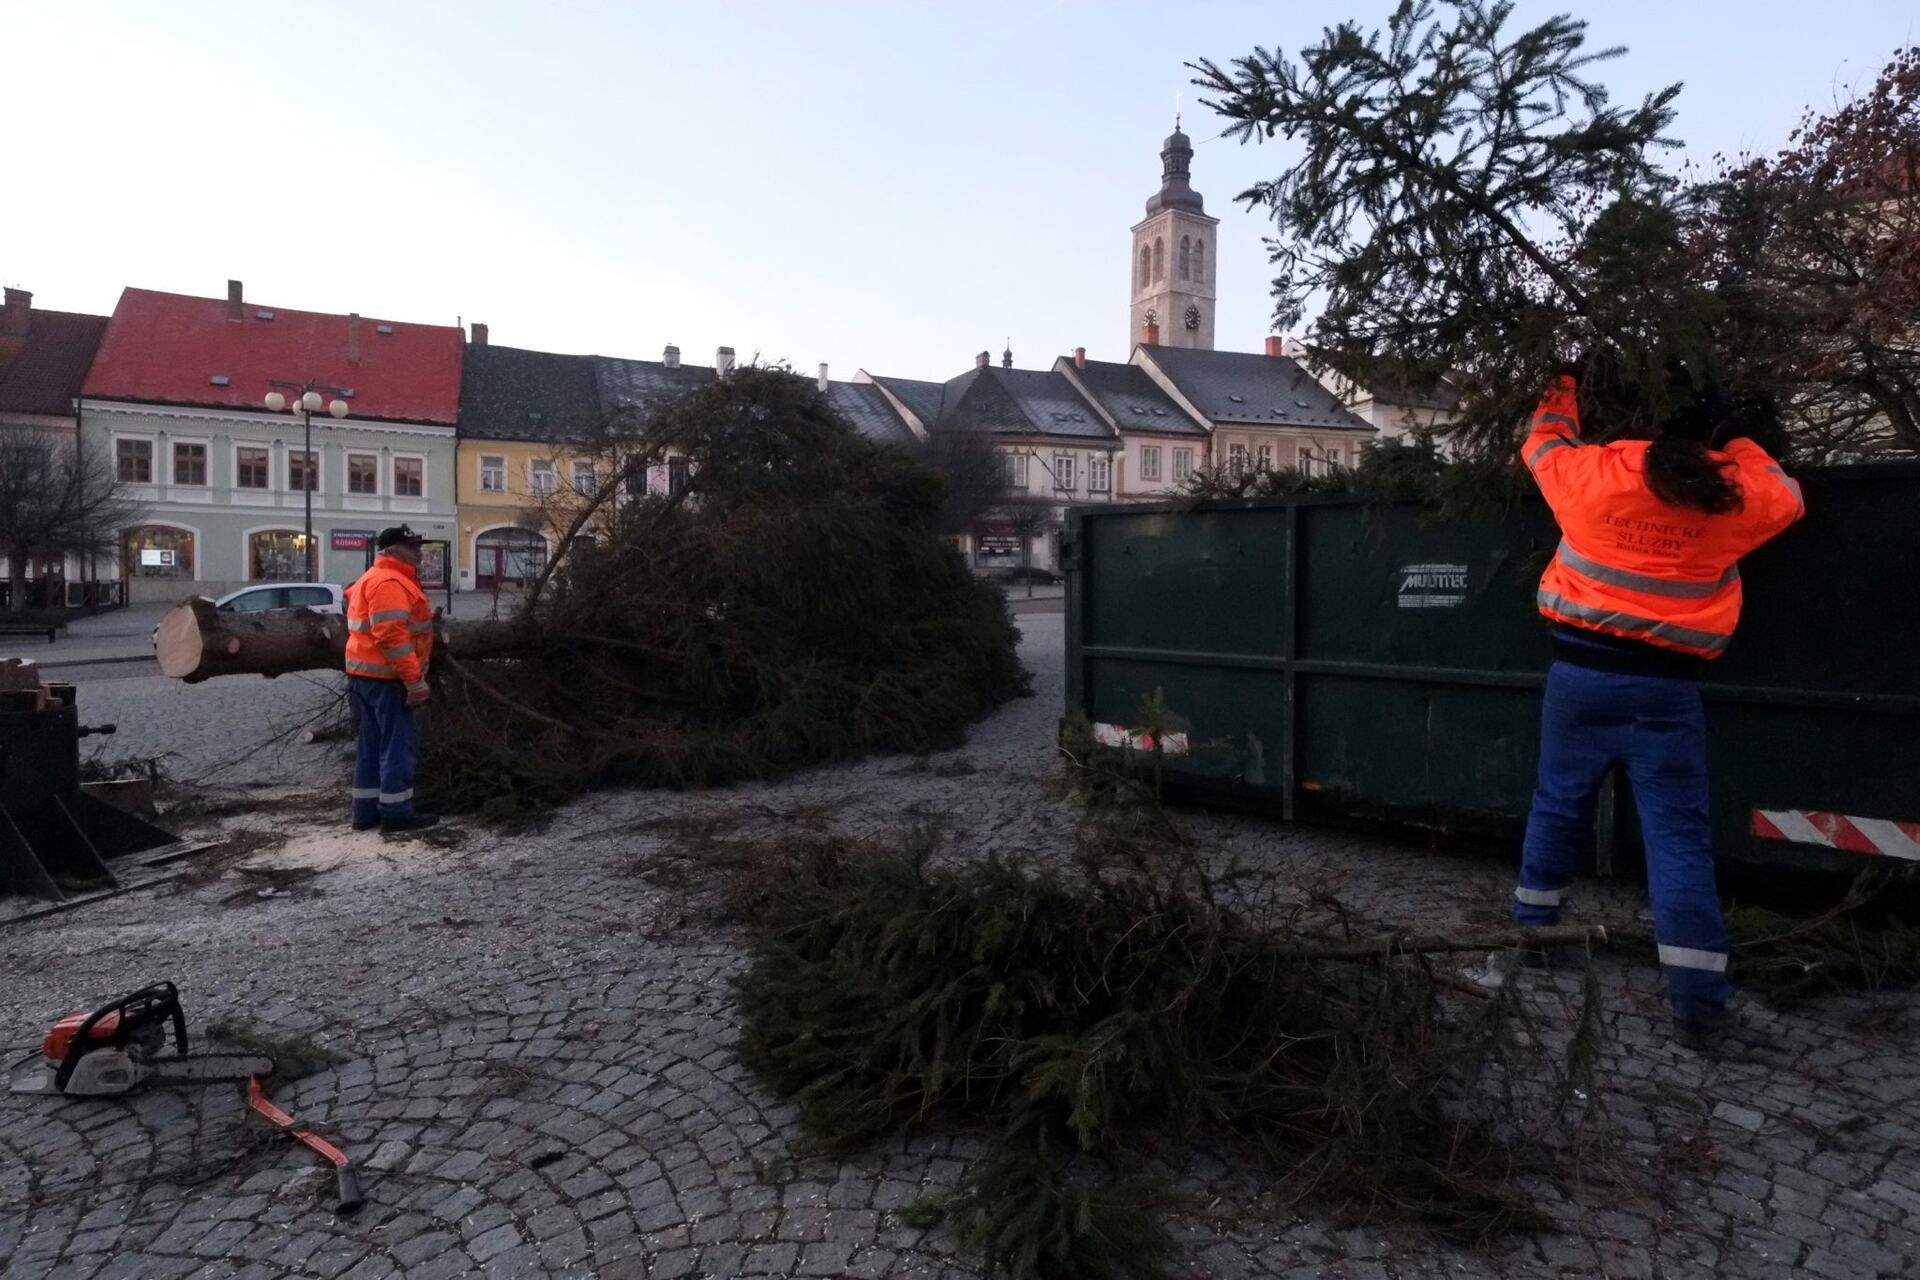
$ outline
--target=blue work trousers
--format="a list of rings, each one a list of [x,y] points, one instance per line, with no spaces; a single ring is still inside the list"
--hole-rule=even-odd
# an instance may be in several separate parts
[[[412,816],[417,750],[413,708],[406,703],[406,687],[398,680],[348,676],[349,697],[359,724],[356,759],[351,792],[351,815],[354,826],[369,827],[382,818],[396,818]]]
[[[1709,1027],[1724,1019],[1728,998],[1728,943],[1715,880],[1709,813],[1704,711],[1700,691],[1691,680],[1606,672],[1560,662],[1550,670],[1544,703],[1538,784],[1528,823],[1513,914],[1520,925],[1538,926],[1556,923],[1563,893],[1592,848],[1596,801],[1604,777],[1614,764],[1624,765],[1641,821],[1659,957],[1675,1016],[1690,1023]]]

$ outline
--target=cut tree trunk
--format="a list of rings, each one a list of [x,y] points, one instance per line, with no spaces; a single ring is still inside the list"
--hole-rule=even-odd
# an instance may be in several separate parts
[[[218,676],[250,674],[272,677],[302,671],[343,669],[347,633],[345,617],[300,608],[257,613],[219,612],[207,597],[194,597],[164,615],[154,635],[155,652],[163,674],[193,684]],[[438,620],[434,646],[475,659],[508,656],[521,646],[520,633],[511,623],[491,620],[460,622],[443,620]]]

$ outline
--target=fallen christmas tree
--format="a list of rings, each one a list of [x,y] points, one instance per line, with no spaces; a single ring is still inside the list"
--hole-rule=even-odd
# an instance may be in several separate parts
[[[983,1130],[989,1141],[955,1188],[909,1207],[910,1220],[948,1223],[962,1247],[1012,1278],[1161,1276],[1172,1246],[1154,1213],[1173,1199],[1165,1180],[1148,1174],[1181,1141],[1244,1147],[1267,1160],[1289,1198],[1311,1197],[1371,1217],[1428,1224],[1457,1239],[1480,1240],[1544,1222],[1512,1179],[1517,1168],[1542,1169],[1556,1159],[1515,1116],[1578,1132],[1600,1030],[1590,986],[1568,1043],[1549,1047],[1537,1027],[1514,1035],[1527,1014],[1511,990],[1465,993],[1421,952],[1576,941],[1599,932],[1567,928],[1547,936],[1352,937],[1295,909],[1259,911],[1223,900],[1225,883],[1164,819],[1151,780],[1093,746],[1085,724],[1068,736],[1068,776],[1087,813],[1070,861],[943,863],[936,838],[921,832],[894,849],[823,836],[775,843],[764,861],[732,849],[713,863],[752,888],[725,899],[751,905],[752,965],[736,984],[743,1016],[742,1058],[796,1106],[807,1133],[828,1152],[843,1152],[931,1121]]]
[[[506,621],[442,622],[433,667],[434,694],[424,722],[419,792],[450,812],[481,810],[500,816],[553,804],[601,785],[697,785],[737,780],[882,750],[919,754],[958,742],[966,725],[1028,687],[1016,655],[1017,633],[1000,589],[975,577],[937,532],[944,491],[940,474],[904,451],[866,441],[836,415],[811,382],[777,369],[745,368],[634,420],[614,420],[584,451],[596,456],[599,489],[527,514],[550,525],[555,551],[520,605]],[[162,657],[168,673],[188,678],[338,668],[345,638],[338,620],[286,617],[259,624],[189,603],[162,622]],[[669,458],[676,480],[668,493],[645,491],[646,472]]]

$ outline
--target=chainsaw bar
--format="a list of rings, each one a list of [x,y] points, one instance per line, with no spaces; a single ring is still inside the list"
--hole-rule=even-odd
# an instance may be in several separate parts
[[[274,1059],[267,1055],[232,1053],[210,1053],[148,1060],[140,1065],[144,1072],[139,1083],[143,1085],[195,1084],[225,1081],[243,1081],[251,1077],[271,1074],[275,1067]]]

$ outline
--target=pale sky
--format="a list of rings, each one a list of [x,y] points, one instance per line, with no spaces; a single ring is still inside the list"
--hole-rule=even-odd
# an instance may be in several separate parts
[[[1010,339],[1019,365],[1039,368],[1079,344],[1097,358],[1126,358],[1129,230],[1158,184],[1158,148],[1196,55],[1224,61],[1259,44],[1296,50],[1343,16],[1384,22],[1393,0],[830,3],[419,3],[414,0],[88,3],[0,0],[0,86],[9,118],[0,158],[0,280],[32,290],[39,306],[108,313],[125,285],[221,297],[231,276],[259,303],[417,322],[487,321],[495,344],[652,359],[674,341],[690,362],[708,363],[717,344],[812,369],[945,379]],[[1677,131],[1694,155],[1779,148],[1803,107],[1864,83],[1917,30],[1912,0],[1587,0],[1591,45],[1626,44],[1630,53],[1599,72],[1621,102],[1673,80],[1685,81]],[[1276,150],[1227,141],[1186,89],[1186,127],[1197,143],[1193,183],[1220,219],[1218,345],[1256,351],[1270,317],[1262,222],[1231,197],[1282,166]],[[1568,7],[1522,0],[1516,24]]]

